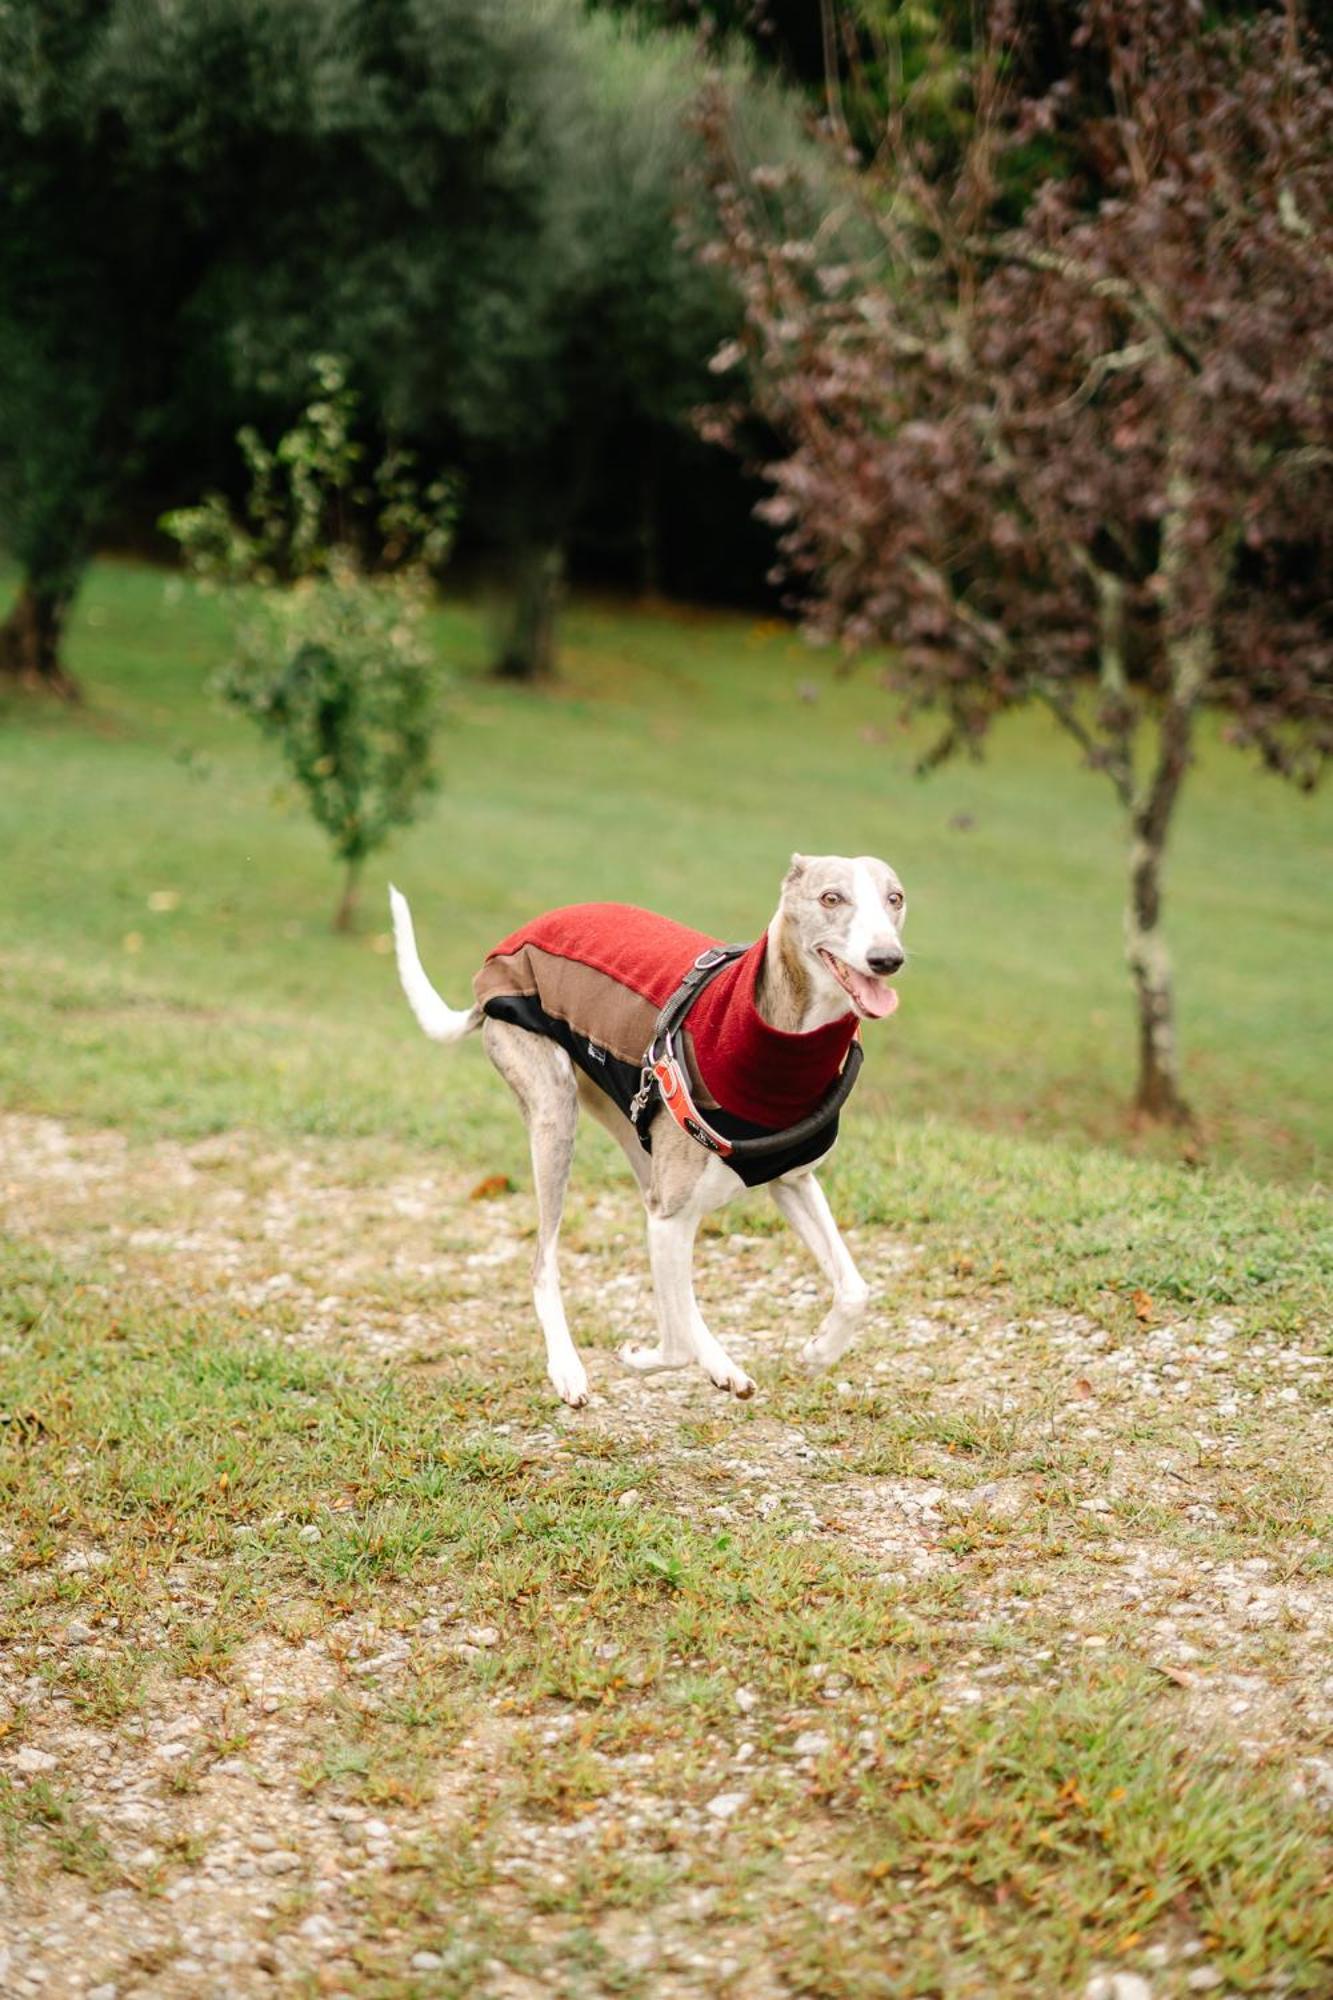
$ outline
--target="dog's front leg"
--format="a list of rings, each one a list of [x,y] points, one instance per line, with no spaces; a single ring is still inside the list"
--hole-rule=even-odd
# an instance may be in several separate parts
[[[775,1204],[816,1259],[833,1288],[834,1302],[817,1332],[801,1349],[801,1359],[812,1368],[827,1367],[845,1351],[861,1324],[869,1302],[869,1291],[842,1237],[823,1191],[811,1171],[770,1185]]]
[[[659,1334],[658,1345],[652,1349],[628,1343],[619,1350],[623,1362],[640,1372],[648,1373],[680,1367],[696,1361],[705,1369],[716,1386],[744,1398],[753,1394],[755,1385],[709,1331],[698,1308],[693,1289],[691,1263],[700,1213],[694,1209],[682,1209],[669,1216],[648,1214],[648,1240]]]
[[[667,1217],[648,1214],[647,1227],[655,1313],[660,1337],[654,1347],[626,1342],[620,1349],[620,1359],[640,1373],[651,1373],[683,1367],[695,1361],[695,1350],[691,1330],[691,1263],[698,1218],[683,1211]]]

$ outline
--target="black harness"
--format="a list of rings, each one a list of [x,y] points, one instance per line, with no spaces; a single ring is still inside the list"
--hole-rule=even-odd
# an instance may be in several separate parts
[[[751,948],[747,945],[712,947],[698,956],[658,1016],[652,1043],[645,1055],[639,1086],[627,1112],[644,1146],[649,1146],[648,1129],[660,1105],[654,1101],[655,1092],[676,1123],[696,1142],[723,1159],[755,1160],[781,1152],[801,1152],[829,1126],[834,1125],[855,1084],[864,1058],[859,1038],[851,1043],[840,1073],[816,1110],[787,1128],[754,1136],[726,1138],[709,1123],[692,1100],[686,1067],[677,1052],[675,1038],[704,987],[728,965]]]

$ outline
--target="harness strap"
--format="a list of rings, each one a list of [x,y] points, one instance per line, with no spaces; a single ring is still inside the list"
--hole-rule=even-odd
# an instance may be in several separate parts
[[[645,1056],[639,1089],[631,1103],[629,1115],[642,1141],[650,1123],[649,1107],[655,1086],[667,1111],[686,1134],[719,1157],[755,1158],[799,1145],[833,1121],[852,1092],[864,1058],[859,1038],[851,1044],[839,1075],[816,1110],[792,1126],[757,1137],[728,1140],[710,1125],[693,1101],[685,1065],[676,1050],[674,1038],[704,987],[732,962],[751,948],[747,945],[712,947],[699,955],[659,1014],[652,1042]]]

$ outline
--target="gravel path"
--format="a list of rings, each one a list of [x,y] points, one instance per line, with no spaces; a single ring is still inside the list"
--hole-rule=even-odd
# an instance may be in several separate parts
[[[532,1209],[526,1193],[475,1200],[446,1173],[415,1167],[382,1180],[355,1146],[278,1148],[244,1136],[151,1145],[12,1115],[0,1120],[0,1195],[8,1231],[129,1292],[225,1300],[272,1340],[371,1357],[387,1369],[417,1369],[500,1342],[527,1400],[488,1428],[535,1462],[556,1461],[593,1435],[642,1454],[644,1491],[717,1524],[781,1515],[801,1533],[855,1552],[877,1573],[933,1590],[958,1631],[1007,1622],[1008,1652],[958,1651],[944,1703],[962,1709],[1067,1672],[1078,1656],[1126,1647],[1178,1689],[1183,1733],[1225,1732],[1239,1758],[1280,1762],[1310,1799],[1333,1810],[1333,1580],[1299,1521],[1251,1519],[1257,1463],[1293,1467],[1326,1508],[1333,1455],[1326,1357],[1295,1333],[1241,1343],[1225,1316],[1148,1323],[1128,1342],[1070,1315],[1009,1319],[1002,1295],[926,1296],[915,1246],[867,1231],[853,1244],[882,1308],[827,1390],[812,1398],[790,1359],[820,1313],[820,1287],[791,1237],[738,1227],[701,1239],[698,1286],[711,1324],[760,1384],[745,1412],[693,1376],[642,1380],[618,1368],[614,1345],[642,1333],[652,1309],[631,1191],[574,1196],[563,1254],[567,1304],[588,1362],[594,1400],[583,1414],[545,1406],[526,1283]],[[462,1621],[447,1574],[330,1624],[288,1601],[215,1678],[154,1673],[124,1719],[92,1722],[52,1687],[51,1657],[78,1652],[90,1672],[117,1655],[117,1619],[50,1621],[0,1654],[0,1767],[20,1793],[59,1782],[114,1857],[114,1879],[14,1865],[0,1892],[0,1993],[97,1999],[456,1991],[447,1951],[413,1950],[394,1986],[362,1973],[361,1945],[392,1943],[395,1915],[384,1885],[423,1841],[435,1852],[465,1847],[516,1731],[536,1730],[553,1751],[576,1726],[574,1710],[519,1721],[498,1703],[408,1795],[376,1806],[334,1801],[302,1780],[331,1712],[404,1693],[432,1661],[486,1653],[494,1629]],[[743,1932],[698,1952],[715,1884],[653,1912],[615,1911],[598,1928],[599,1948],[653,1996],[728,1994],[764,2000],[790,1991]],[[566,1919],[530,1894],[576,1878],[582,1852],[664,1812],[627,1746],[612,1796],[565,1823],[518,1815],[507,1828],[502,1867],[536,1959]],[[712,1802],[672,1836],[703,1843],[748,1794],[765,1754],[737,1689],[738,1729],[719,1758]],[[1102,2000],[1220,1989],[1198,1941],[1183,1936],[1141,1975],[1095,1975]],[[791,1713],[787,1757],[815,1770],[848,1691],[817,1679]],[[166,1578],[171,1598],[206,1617],[226,1587],[225,1565],[191,1558]],[[495,1959],[482,1967],[477,1991],[514,2000],[558,1989]],[[1047,1553],[1053,1507],[1077,1525],[1087,1560]],[[903,1428],[904,1413],[934,1430],[929,1470]],[[100,1552],[74,1548],[60,1563],[95,1571]],[[4,1717],[23,1713],[21,1744],[6,1742]],[[1039,1441],[1053,1470],[1033,1468]]]

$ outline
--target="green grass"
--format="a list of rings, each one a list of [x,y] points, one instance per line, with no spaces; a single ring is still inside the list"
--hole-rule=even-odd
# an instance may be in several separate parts
[[[1297,798],[1214,745],[1193,775],[1173,866],[1172,909],[1192,1092],[1203,1114],[1211,1171],[1180,1167],[1168,1141],[1133,1132],[1125,1119],[1132,1028],[1118,953],[1119,833],[1107,799],[1040,717],[1009,724],[990,763],[912,779],[913,744],[870,679],[837,681],[787,634],[734,619],[647,618],[581,605],[569,617],[565,682],[549,694],[498,688],[481,677],[486,630],[467,609],[440,614],[440,645],[456,676],[441,746],[446,788],[427,819],[384,861],[413,894],[427,964],[444,992],[460,999],[486,946],[536,908],[586,895],[641,899],[737,937],[763,919],[788,846],[874,848],[895,858],[912,892],[912,963],[896,1020],[869,1038],[870,1062],[831,1176],[841,1214],[905,1234],[958,1301],[1001,1284],[1024,1310],[1076,1305],[1123,1331],[1143,1291],[1161,1312],[1219,1308],[1265,1324],[1300,1325],[1328,1311],[1332,1248],[1318,1170],[1333,1130],[1333,1068],[1317,1059],[1333,991],[1325,932],[1328,807]],[[12,862],[0,879],[0,1102],[150,1133],[251,1130],[362,1139],[368,1179],[401,1147],[431,1146],[451,1165],[526,1178],[525,1146],[504,1092],[474,1048],[443,1058],[413,1030],[397,989],[373,888],[361,939],[335,939],[325,926],[336,880],[320,838],[282,787],[272,753],[204,691],[223,644],[215,608],[155,571],[102,565],[82,598],[70,655],[89,697],[78,713],[11,701],[0,743],[0,839]],[[583,1142],[594,1175],[621,1173],[608,1145],[593,1134]]]
[[[337,882],[320,837],[285,791],[271,749],[203,692],[223,649],[217,611],[153,571],[103,564],[81,598],[68,651],[89,698],[80,714],[10,702],[0,722],[0,998],[5,1026],[0,1088],[8,1102],[159,1129],[195,1132],[234,1125],[440,1140],[480,1158],[493,1097],[477,1063],[462,1058],[449,1070],[409,1034],[390,971],[370,947],[386,923],[380,879],[392,873],[413,897],[426,962],[443,990],[461,997],[484,950],[527,915],[554,902],[602,897],[645,902],[731,937],[752,935],[768,914],[790,849],[885,852],[909,887],[911,964],[896,1021],[872,1038],[862,1125],[917,1128],[926,1120],[1142,1149],[1124,1114],[1132,1083],[1133,1022],[1119,944],[1122,838],[1110,795],[1036,714],[1005,723],[988,762],[912,777],[921,734],[904,730],[870,674],[842,681],[789,634],[734,618],[651,616],[576,604],[567,621],[564,682],[549,694],[502,688],[484,679],[485,624],[465,607],[440,614],[440,643],[457,681],[440,747],[446,785],[427,820],[369,869],[366,938],[349,946],[325,929]],[[1333,1075],[1324,1055],[1333,1008],[1325,919],[1333,823],[1327,801],[1298,798],[1208,737],[1181,815],[1168,888],[1188,1083],[1210,1159],[1300,1181],[1321,1170],[1333,1132]],[[154,913],[148,897],[165,889],[180,906]]]
[[[1173,862],[1171,900],[1190,1088],[1203,1118],[1207,1169],[1126,1120],[1133,1033],[1118,945],[1120,833],[1108,800],[1039,717],[1007,724],[989,763],[913,779],[914,743],[869,677],[841,682],[787,634],[734,619],[637,615],[580,604],[568,617],[565,681],[549,693],[501,688],[483,678],[486,628],[467,608],[441,612],[438,634],[455,682],[440,746],[446,785],[430,814],[382,863],[412,894],[427,968],[457,1001],[486,948],[535,909],[600,896],[641,901],[736,937],[763,922],[789,848],[875,850],[893,857],[910,889],[912,961],[895,1021],[877,1033],[832,1179],[842,1213],[906,1233],[964,1294],[1003,1281],[1027,1309],[1073,1304],[1128,1325],[1136,1290],[1167,1310],[1209,1305],[1291,1324],[1326,1308],[1332,1246],[1318,1185],[1333,1130],[1333,1067],[1321,1060],[1333,993],[1325,929],[1330,816],[1211,743],[1192,778]],[[394,979],[373,867],[363,936],[347,942],[327,930],[336,878],[319,836],[284,790],[272,751],[205,693],[223,644],[216,608],[156,571],[102,564],[82,597],[69,654],[89,696],[81,712],[10,700],[0,742],[0,1103],[151,1133],[260,1132],[364,1139],[368,1177],[400,1148],[431,1146],[452,1166],[526,1178],[525,1146],[503,1090],[474,1048],[444,1058],[413,1030]],[[595,1175],[621,1172],[608,1144],[595,1135],[583,1143]]]

